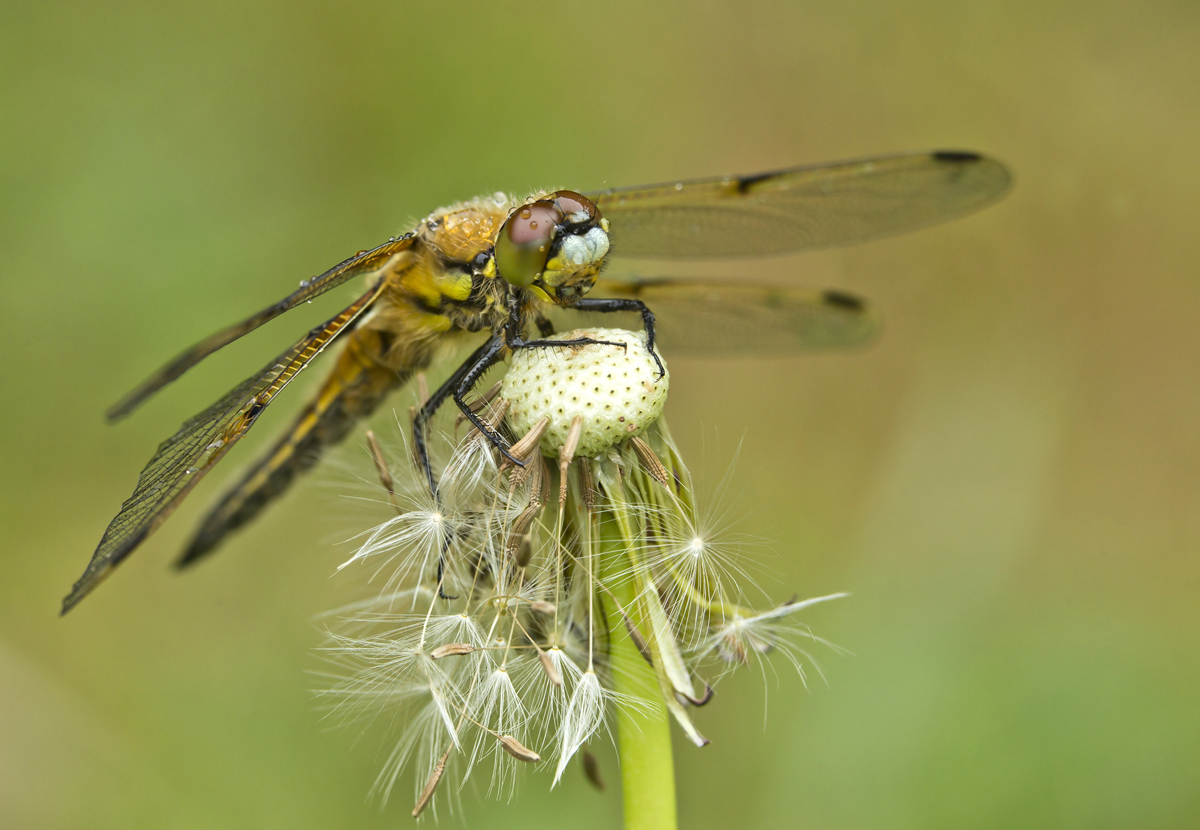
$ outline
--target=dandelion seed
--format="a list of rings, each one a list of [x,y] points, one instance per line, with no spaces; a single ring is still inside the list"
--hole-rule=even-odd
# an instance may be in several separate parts
[[[542,759],[539,754],[525,747],[515,737],[508,735],[500,737],[499,741],[504,750],[517,759],[529,763],[536,762]]]
[[[449,755],[454,747],[452,743],[445,751],[439,759],[427,782],[419,795],[412,813],[413,818],[419,817],[429,802],[444,773]]]
[[[807,627],[793,623],[789,618],[795,613],[817,604],[846,597],[844,592],[781,605],[772,610],[745,617],[736,616],[713,630],[712,634],[695,649],[697,661],[715,655],[725,663],[748,664],[753,654],[766,655],[778,649],[797,672],[803,682],[807,685],[807,677],[804,667],[805,662],[819,672],[819,664],[808,651],[798,646],[794,640],[805,639],[836,649],[836,647],[813,634]]]
[[[606,784],[601,774],[598,761],[595,755],[591,752],[585,749],[582,753],[583,768],[586,776],[589,781],[598,791],[603,792],[606,790]]]
[[[509,448],[510,454],[519,459],[526,459],[534,449],[538,446],[545,431],[550,422],[549,417],[542,417],[530,428],[523,437]]]
[[[464,778],[468,776],[480,760],[490,755],[493,763],[492,790],[510,795],[514,780],[514,771],[506,761],[508,757],[489,751],[494,747],[499,747],[509,756],[516,757],[500,737],[522,731],[525,725],[527,714],[508,672],[504,667],[497,667],[483,677],[473,690],[464,708],[464,716],[478,727]]]
[[[544,651],[539,651],[539,659],[544,671],[551,683],[560,688],[563,684],[563,679],[548,652]]]
[[[562,728],[562,742],[553,784],[558,783],[569,761],[583,744],[590,738],[600,726],[603,718],[605,699],[599,680],[594,671],[588,671],[576,686],[565,716]]]
[[[632,437],[630,441],[645,471],[661,484],[666,484],[669,480],[669,475],[665,467],[647,443],[641,437]]]
[[[431,658],[436,660],[445,657],[462,655],[471,653],[475,650],[475,646],[467,643],[450,643],[435,648],[430,654]]]

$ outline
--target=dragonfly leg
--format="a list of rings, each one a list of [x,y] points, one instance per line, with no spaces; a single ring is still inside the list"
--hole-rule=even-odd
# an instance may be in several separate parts
[[[521,349],[555,347],[570,347],[586,345],[610,345],[627,350],[627,343],[603,341],[585,337],[566,340],[541,339],[535,340],[525,340],[523,336],[523,318],[521,314],[518,298],[514,295],[509,302],[510,318],[504,329],[505,345],[512,350]],[[540,332],[546,337],[553,332],[552,324],[547,320],[544,326],[540,318],[537,323]]]
[[[430,421],[443,403],[453,395],[463,380],[474,367],[482,361],[488,360],[502,339],[495,335],[472,353],[431,396],[418,412],[413,424],[414,446],[419,464],[426,477],[432,495],[437,496],[437,486],[428,453],[426,432]],[[489,362],[476,374],[475,379],[496,361],[496,357],[491,357]]]
[[[665,368],[655,348],[655,316],[645,303],[639,300],[622,298],[582,298],[569,307],[582,311],[603,313],[622,312],[637,312],[641,314],[645,331],[647,336],[647,346],[659,370],[659,380],[665,375]]]
[[[486,344],[486,348],[476,353],[479,357],[471,363],[462,375],[452,393],[452,398],[465,416],[508,460],[520,467],[524,467],[524,463],[509,453],[503,437],[485,423],[471,408],[464,397],[491,366],[500,361],[507,346],[503,338],[497,335]]]
[[[496,362],[503,350],[503,339],[498,335],[491,338],[472,353],[430,397],[414,419],[414,443],[417,457],[435,501],[440,504],[438,490],[427,448],[426,433],[429,422],[447,398],[452,397],[477,427],[508,456],[499,437],[490,432],[466,405],[462,397],[486,370]],[[458,598],[446,594],[444,588],[446,556],[453,539],[453,530],[446,532],[437,566],[437,593],[439,598],[449,601]]]
[[[619,342],[598,340],[591,338],[584,337],[567,340],[555,340],[543,339],[528,341],[521,339],[516,339],[506,345],[511,349],[521,349],[551,347],[570,347],[586,345],[607,345],[627,349],[627,344]]]

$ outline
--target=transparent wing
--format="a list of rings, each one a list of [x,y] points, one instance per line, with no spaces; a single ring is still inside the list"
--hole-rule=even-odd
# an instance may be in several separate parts
[[[740,257],[783,253],[851,244],[927,226],[977,210],[999,197],[1008,187],[1012,178],[1001,163],[974,153],[945,151],[891,156],[803,167],[758,175],[727,177],[622,189],[612,189],[588,194],[611,224],[612,254],[643,257]]]
[[[155,373],[107,411],[106,416],[112,422],[126,416],[150,396],[211,354],[287,311],[313,299],[353,278],[383,271],[392,265],[395,256],[411,247],[414,236],[409,234],[390,241],[371,250],[359,253],[320,275],[302,283],[299,289],[278,302],[238,323],[220,331],[191,347],[163,366]]]
[[[323,325],[314,329],[262,370],[244,381],[209,408],[185,422],[176,434],[163,442],[141,473],[133,493],[107,528],[85,571],[63,603],[63,614],[72,608],[164,521],[198,482],[250,428],[279,392],[342,331],[373,303],[383,288],[379,285]]]
[[[862,299],[841,292],[737,283],[713,283],[690,280],[655,279],[630,282],[601,281],[588,296],[636,298],[644,301],[655,315],[657,340],[668,361],[672,355],[708,356],[784,355],[804,351],[853,346],[867,342],[878,328],[878,318]],[[624,317],[614,318],[613,314],[582,313],[566,308],[552,312],[554,323],[561,331],[580,327],[625,325]],[[635,327],[636,315],[629,314],[629,327]]]

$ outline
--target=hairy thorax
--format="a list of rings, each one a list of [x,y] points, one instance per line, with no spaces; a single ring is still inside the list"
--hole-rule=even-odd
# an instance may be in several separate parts
[[[434,211],[415,228],[416,242],[404,258],[386,278],[387,285],[374,314],[365,325],[385,334],[386,352],[381,356],[385,364],[426,363],[437,346],[446,343],[446,335],[496,330],[507,320],[506,303],[511,287],[497,275],[492,251],[495,239],[514,202],[505,194],[495,194]]]

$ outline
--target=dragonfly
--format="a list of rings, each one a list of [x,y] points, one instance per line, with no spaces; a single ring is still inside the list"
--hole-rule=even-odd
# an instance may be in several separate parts
[[[767,269],[757,265],[749,276],[716,282],[681,277],[620,279],[601,274],[612,258],[669,259],[752,258],[849,245],[918,229],[973,212],[997,200],[1011,185],[1005,165],[975,152],[941,151],[898,154],[739,176],[729,176],[581,193],[560,189],[519,199],[497,193],[434,211],[409,232],[348,258],[265,309],[201,341],[168,362],[106,413],[117,422],[209,355],[286,312],[354,279],[366,285],[365,293],[179,428],[155,451],[63,604],[63,614],[72,609],[164,522],[205,475],[217,465],[299,373],[336,340],[341,346],[328,376],[275,443],[241,474],[204,517],[179,561],[182,566],[200,560],[284,493],[301,473],[456,340],[472,337],[480,343],[420,408],[413,420],[414,448],[432,492],[438,487],[425,445],[431,418],[448,399],[503,453],[509,453],[504,439],[478,417],[466,398],[487,371],[516,349],[569,347],[593,340],[555,338],[555,313],[639,314],[650,350],[708,355],[774,354],[859,344],[871,338],[877,318],[867,302],[843,291],[815,290],[763,279]]]

